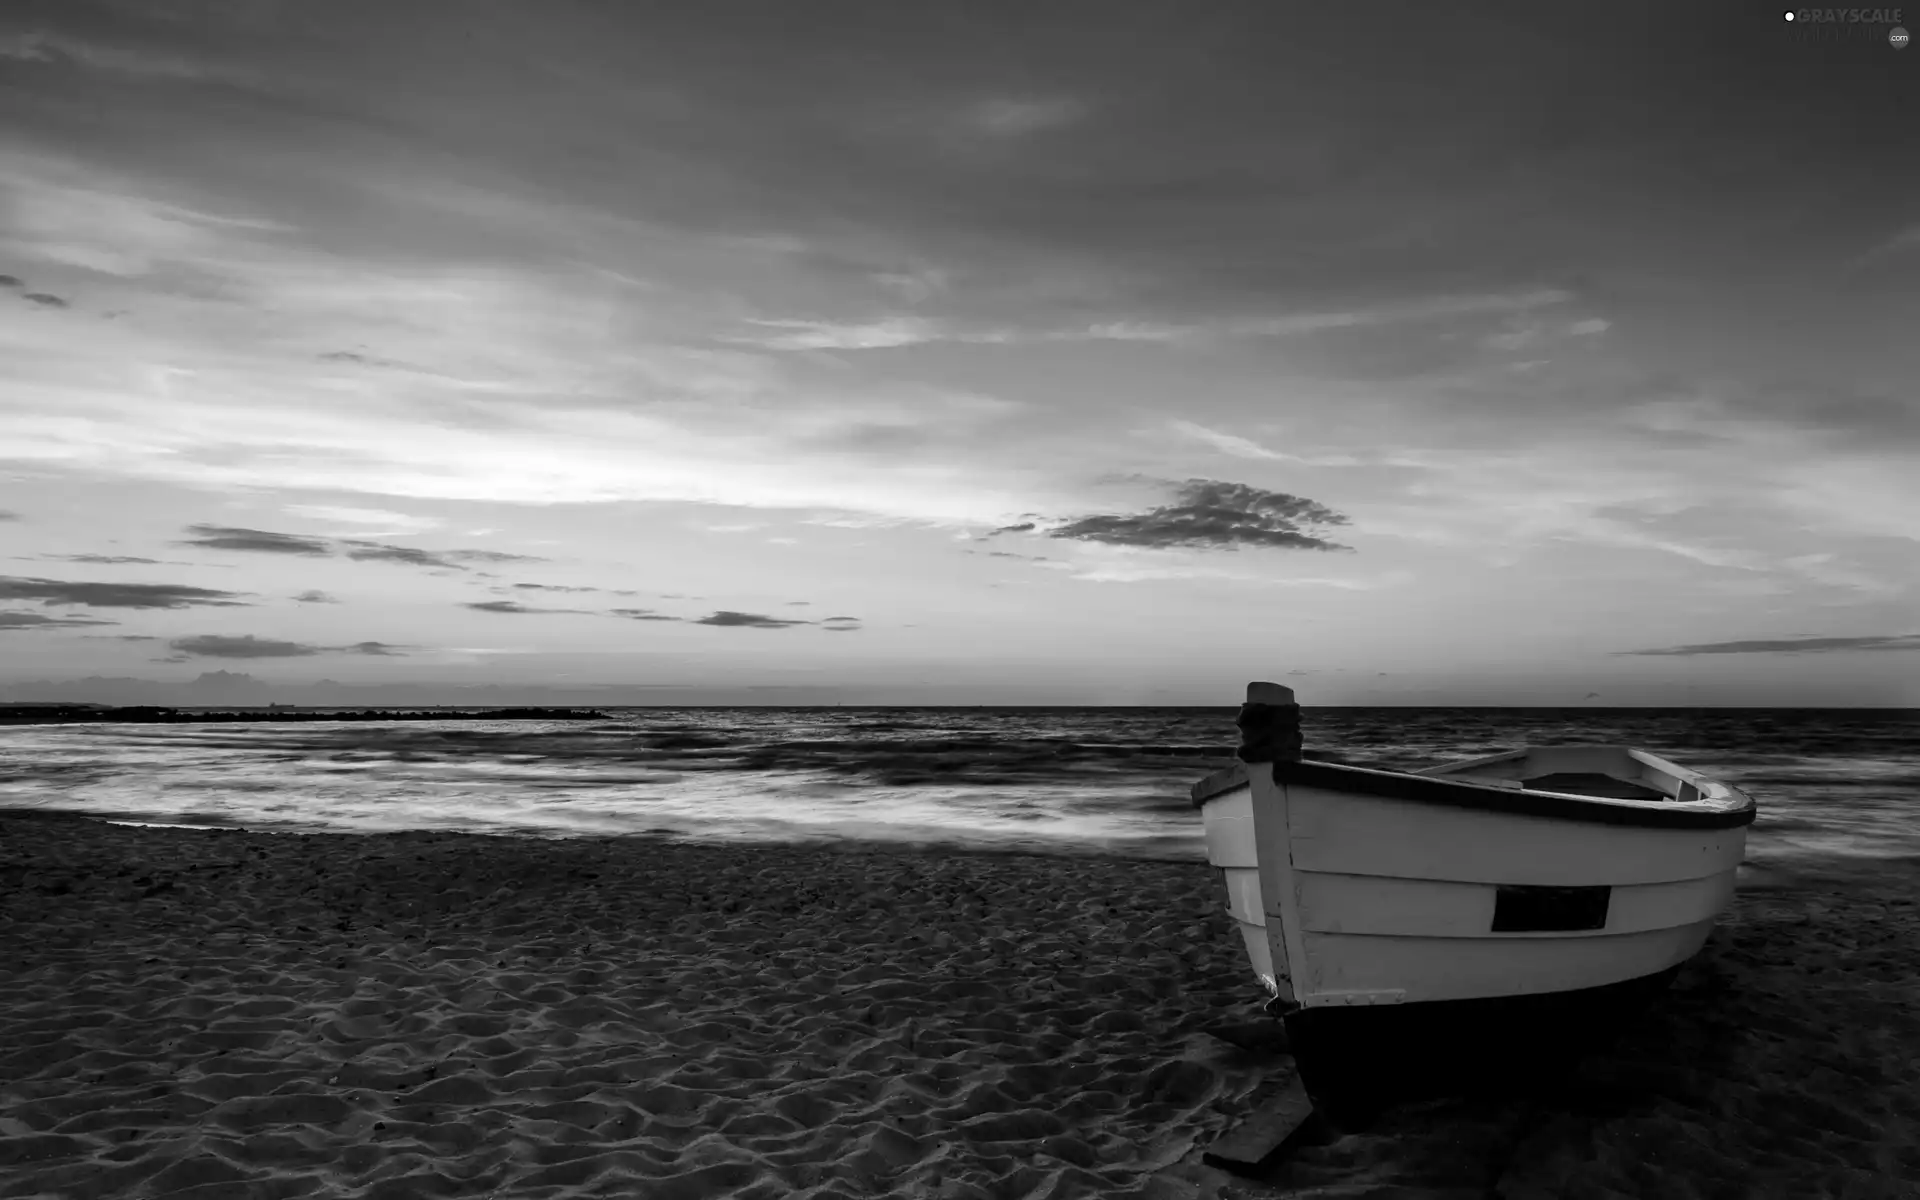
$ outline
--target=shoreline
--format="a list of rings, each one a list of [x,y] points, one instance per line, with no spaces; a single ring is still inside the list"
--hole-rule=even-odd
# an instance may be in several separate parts
[[[287,834],[110,825],[81,813],[0,813],[0,940],[17,949],[0,970],[0,1196],[149,1192],[221,1184],[221,1195],[439,1194],[753,1196],[1251,1196],[1348,1180],[1536,1195],[1674,1195],[1750,1183],[1751,1194],[1893,1196],[1875,1181],[1920,1177],[1920,886],[1911,860],[1767,868],[1664,1000],[1555,1098],[1429,1102],[1388,1113],[1376,1127],[1304,1144],[1256,1184],[1199,1165],[1199,1152],[1286,1076],[1283,1049],[1232,1047],[1206,1030],[1255,1018],[1261,1000],[1206,864],[893,845],[693,843],[640,835],[559,839],[453,833]]]

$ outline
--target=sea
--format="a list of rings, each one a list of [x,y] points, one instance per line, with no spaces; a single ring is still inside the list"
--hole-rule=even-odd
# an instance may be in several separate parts
[[[1195,780],[1233,762],[1235,708],[706,708],[601,708],[606,720],[344,720],[147,724],[83,723],[0,727],[0,808],[64,809],[118,822],[295,832],[461,831],[496,836],[555,838],[624,834],[726,842],[879,842],[1147,859],[1205,861],[1201,822],[1188,797]],[[1604,742],[1632,744],[1744,789],[1759,801],[1748,860],[1920,856],[1920,710],[1357,708],[1304,708],[1302,719],[1310,758],[1406,770],[1533,744]]]

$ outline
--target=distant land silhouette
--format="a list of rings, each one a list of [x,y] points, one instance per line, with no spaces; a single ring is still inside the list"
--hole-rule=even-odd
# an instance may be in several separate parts
[[[607,714],[598,711],[561,708],[515,707],[495,709],[446,708],[423,711],[395,709],[366,709],[362,710],[273,706],[221,711],[154,706],[107,706],[95,704],[29,703],[0,705],[0,725],[88,722],[125,722],[148,723],[376,720],[508,720],[512,719],[579,720],[608,719]]]
[[[155,706],[188,708],[292,706],[340,708],[503,707],[768,705],[810,705],[843,703],[851,698],[847,689],[829,686],[638,684],[557,686],[533,683],[473,685],[409,682],[385,684],[343,683],[328,679],[302,684],[280,684],[242,672],[218,670],[202,673],[190,680],[160,680],[129,677],[91,676],[77,680],[0,682],[0,704],[89,704],[109,706]]]

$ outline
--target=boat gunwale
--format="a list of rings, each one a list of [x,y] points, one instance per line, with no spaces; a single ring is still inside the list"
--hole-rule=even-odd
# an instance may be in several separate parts
[[[1699,777],[1718,793],[1695,801],[1641,801],[1593,797],[1488,784],[1436,776],[1306,760],[1272,762],[1275,781],[1412,802],[1591,823],[1678,829],[1731,829],[1750,825],[1756,816],[1756,801],[1735,787]],[[1190,794],[1195,808],[1249,783],[1247,764],[1242,763],[1209,774],[1191,787]]]

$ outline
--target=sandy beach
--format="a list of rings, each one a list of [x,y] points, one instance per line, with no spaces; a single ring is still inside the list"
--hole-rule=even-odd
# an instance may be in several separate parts
[[[883,848],[711,845],[632,838],[549,841],[447,833],[294,835],[133,827],[38,814],[0,817],[0,1197],[953,1197],[1897,1197],[1920,1191],[1920,874],[1911,860],[1756,874],[1707,950],[1619,1044],[1550,1096],[1406,1105],[1359,1133],[1317,1128],[1258,1181],[1203,1166],[1199,1152],[1288,1077],[1283,1044],[1234,1045],[1208,1032],[1254,1018],[1260,998],[1206,865]]]

